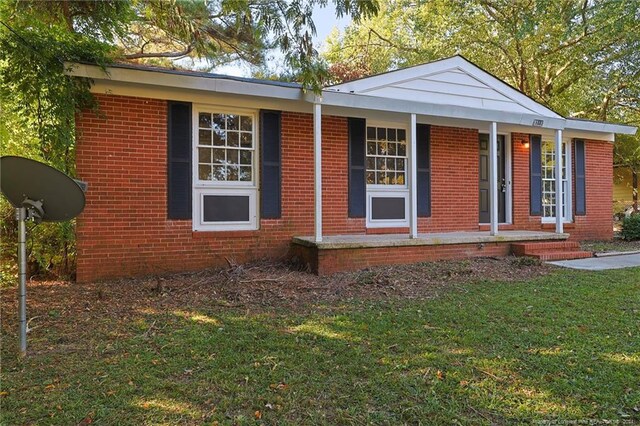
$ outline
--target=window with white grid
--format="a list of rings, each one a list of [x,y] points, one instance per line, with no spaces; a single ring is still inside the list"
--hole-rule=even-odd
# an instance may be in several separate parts
[[[404,129],[381,127],[367,127],[366,158],[366,181],[368,185],[385,185],[406,186],[407,156],[406,130]]]
[[[556,193],[555,195],[556,184],[555,180],[556,176],[555,168],[556,162],[556,157],[555,142],[543,141],[541,145],[542,185],[542,196],[543,218],[556,218]],[[566,218],[569,192],[568,176],[567,169],[568,164],[567,159],[567,143],[562,143],[562,173],[563,195],[563,207],[562,216]]]
[[[251,115],[199,112],[198,116],[197,157],[198,165],[197,176],[199,181],[212,182],[254,182],[254,119]]]
[[[194,113],[194,130],[193,177],[194,181],[193,198],[193,229],[197,231],[213,231],[254,230],[258,229],[258,194],[257,190],[258,174],[258,156],[257,123],[256,114],[250,111],[242,112],[221,111],[211,107],[196,105]]]

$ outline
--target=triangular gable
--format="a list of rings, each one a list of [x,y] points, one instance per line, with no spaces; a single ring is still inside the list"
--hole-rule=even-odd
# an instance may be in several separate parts
[[[408,68],[389,72],[329,87],[326,90],[426,103],[468,107],[516,113],[534,114],[546,117],[563,118],[557,114],[459,55],[449,58]]]

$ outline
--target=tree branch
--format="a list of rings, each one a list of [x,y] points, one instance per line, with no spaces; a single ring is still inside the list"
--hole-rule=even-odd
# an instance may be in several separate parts
[[[369,27],[369,32],[374,34],[375,35],[381,40],[385,42],[390,46],[396,49],[401,50],[410,51],[416,53],[420,51],[416,48],[401,46],[400,46],[396,44],[389,39],[385,37],[380,34],[375,30],[373,28]]]
[[[143,52],[123,55],[125,59],[156,58],[177,58],[189,55],[193,50],[193,45],[189,45],[183,51],[175,52],[151,52],[147,53]]]

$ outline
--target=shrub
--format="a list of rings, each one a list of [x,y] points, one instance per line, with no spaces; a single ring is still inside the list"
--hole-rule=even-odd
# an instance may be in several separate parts
[[[640,240],[640,214],[632,214],[630,217],[623,219],[621,233],[622,238],[628,241],[636,240]]]
[[[36,226],[32,221],[27,223],[27,259],[29,277],[74,279],[76,253],[75,246],[75,221],[57,223],[41,223]],[[15,216],[15,210],[4,198],[0,198],[0,233],[2,237],[0,244],[0,286],[16,284],[17,280],[17,222]]]

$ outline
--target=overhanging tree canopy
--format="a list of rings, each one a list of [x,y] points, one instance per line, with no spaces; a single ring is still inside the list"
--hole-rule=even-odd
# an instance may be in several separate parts
[[[640,89],[640,0],[564,0],[542,1],[518,0],[466,0],[462,1],[434,0],[418,2],[411,0],[387,0],[382,2],[378,16],[351,24],[343,34],[332,34],[324,58],[340,67],[364,69],[365,73],[376,73],[435,60],[459,53],[540,102],[563,114],[599,119],[614,118],[628,123],[637,120]]]

